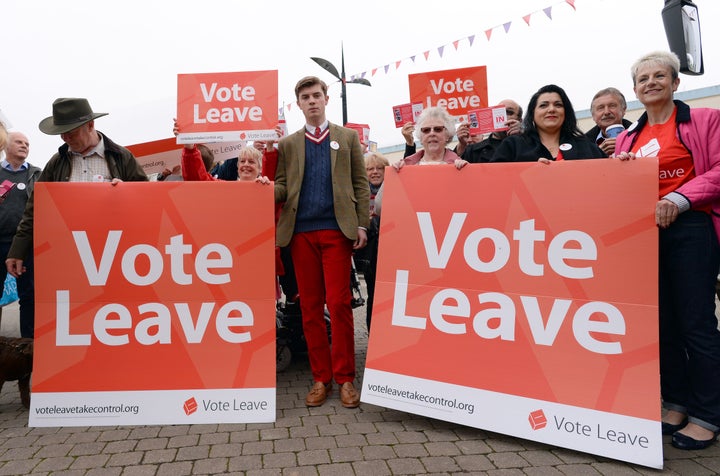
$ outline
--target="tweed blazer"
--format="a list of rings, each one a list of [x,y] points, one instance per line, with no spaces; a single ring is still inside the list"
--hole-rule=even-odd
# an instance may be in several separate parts
[[[368,228],[369,224],[369,186],[362,149],[356,131],[329,123],[330,156],[335,217],[342,232],[348,239],[356,240],[358,236],[358,227]],[[280,140],[278,144],[278,162],[274,188],[275,202],[283,204],[277,224],[276,239],[278,246],[287,246],[293,236],[297,211],[305,168],[305,127]]]

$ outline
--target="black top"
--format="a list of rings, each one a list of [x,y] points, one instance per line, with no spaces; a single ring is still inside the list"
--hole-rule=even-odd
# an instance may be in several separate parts
[[[536,132],[527,132],[523,134],[510,136],[503,140],[497,148],[490,162],[533,162],[541,158],[546,158],[550,160],[556,160],[542,143]],[[583,135],[579,137],[561,137],[560,144],[560,151],[564,160],[600,158],[608,157],[596,144]]]
[[[470,163],[485,163],[490,162],[497,148],[504,139],[500,139],[491,134],[489,137],[478,143],[468,145],[462,155],[462,158]]]

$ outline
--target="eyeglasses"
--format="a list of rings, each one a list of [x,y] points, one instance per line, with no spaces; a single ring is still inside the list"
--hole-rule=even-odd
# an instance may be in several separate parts
[[[420,129],[421,133],[426,134],[430,134],[431,130],[436,133],[440,133],[444,131],[446,129],[445,126],[436,126],[432,127],[424,127]]]

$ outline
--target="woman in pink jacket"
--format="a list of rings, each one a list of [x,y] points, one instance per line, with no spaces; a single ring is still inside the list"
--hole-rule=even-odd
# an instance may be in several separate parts
[[[671,434],[673,447],[686,450],[705,449],[713,443],[720,432],[720,333],[715,312],[715,289],[720,261],[718,234],[720,228],[720,110],[692,108],[682,102],[673,100],[673,94],[679,84],[679,60],[673,53],[655,52],[644,56],[635,63],[631,70],[636,96],[646,109],[642,117],[618,138],[615,155],[622,160],[651,157],[659,163],[659,198],[655,210],[655,219],[659,229],[659,311],[661,392],[665,412],[662,425],[663,434]]]

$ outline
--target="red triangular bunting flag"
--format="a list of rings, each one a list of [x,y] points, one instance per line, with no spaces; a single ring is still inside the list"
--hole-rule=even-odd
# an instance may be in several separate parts
[[[377,68],[373,68],[371,74],[371,76],[374,76],[376,74]]]
[[[530,14],[523,16],[523,18],[524,20],[529,27],[530,23],[531,14]]]
[[[429,50],[425,52],[424,53],[425,59],[427,60],[429,56],[430,51]]]
[[[574,4],[575,0],[566,0],[566,4],[567,2],[575,11],[576,9]]]
[[[438,52],[440,57],[442,58],[444,47],[445,46],[440,46],[442,47],[438,47]]]
[[[543,11],[547,16],[550,19],[552,19],[551,13],[552,9],[552,6],[548,7],[546,7]]]
[[[503,26],[506,33],[508,33],[509,30],[512,22],[511,21],[506,23]]]
[[[459,40],[455,40],[453,43],[455,50],[459,49],[458,48]]]
[[[472,36],[468,37],[469,42],[469,46],[471,46],[471,48],[474,41],[475,35],[470,35]]]
[[[489,29],[485,31],[486,36],[488,40],[489,41],[491,37],[492,31],[492,29]]]
[[[396,60],[396,70],[398,69],[400,65],[402,60],[398,60],[397,62]]]

